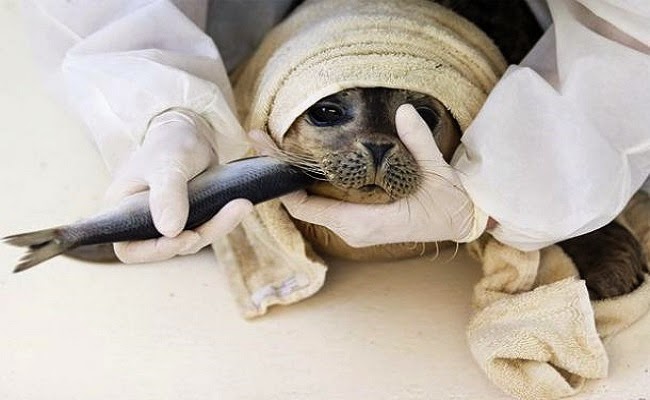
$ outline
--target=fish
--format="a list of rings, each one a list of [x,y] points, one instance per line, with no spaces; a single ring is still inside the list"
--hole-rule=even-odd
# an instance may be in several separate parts
[[[191,230],[207,222],[224,206],[231,200],[243,198],[257,204],[307,187],[317,179],[313,174],[293,164],[268,156],[261,156],[242,159],[208,169],[188,182],[189,214],[184,230]],[[21,257],[13,273],[24,271],[54,257],[67,252],[73,253],[84,246],[95,246],[124,241],[143,240],[157,238],[162,236],[155,228],[149,207],[148,192],[144,191],[128,197],[112,208],[74,223],[41,230],[8,236],[1,239],[6,244],[27,248],[27,252]]]

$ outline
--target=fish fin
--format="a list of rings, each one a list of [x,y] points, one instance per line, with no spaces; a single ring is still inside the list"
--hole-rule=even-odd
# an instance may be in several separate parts
[[[100,244],[79,246],[79,247],[72,248],[64,253],[64,256],[80,260],[97,263],[107,263],[118,262],[120,261],[116,255],[112,243],[102,243]]]
[[[13,273],[21,272],[58,255],[74,247],[74,243],[71,243],[63,239],[60,229],[55,228],[9,236],[2,239],[5,243],[16,246],[23,247],[28,247],[27,253],[24,254],[15,268]]]
[[[8,244],[15,246],[22,247],[37,246],[48,242],[56,238],[59,232],[58,228],[51,228],[53,229],[48,229],[30,232],[21,234],[13,235],[2,238],[2,241]]]

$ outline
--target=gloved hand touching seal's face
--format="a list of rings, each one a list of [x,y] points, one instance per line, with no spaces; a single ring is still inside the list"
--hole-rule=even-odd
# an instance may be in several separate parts
[[[148,189],[150,208],[156,229],[165,236],[160,238],[142,241],[120,242],[114,245],[115,251],[119,259],[126,263],[133,263],[159,261],[171,258],[177,255],[192,254],[211,243],[218,237],[227,234],[238,225],[242,218],[252,210],[252,205],[248,200],[238,199],[231,201],[209,221],[200,227],[193,230],[183,230],[189,213],[187,182],[210,166],[218,162],[212,138],[214,134],[211,126],[200,116],[187,110],[179,109],[171,109],[152,119],[142,144],[121,167],[116,174],[107,192],[108,201],[116,202],[135,193]]]
[[[398,108],[395,121],[399,138],[416,160],[421,170],[422,180],[415,194],[389,204],[356,204],[307,194],[303,191],[284,196],[281,200],[290,214],[296,219],[327,227],[352,246],[359,247],[390,243],[413,242],[430,242],[448,240],[466,242],[477,238],[486,228],[488,217],[474,205],[461,185],[454,169],[446,162],[437,146],[430,129],[412,105],[406,104]]]

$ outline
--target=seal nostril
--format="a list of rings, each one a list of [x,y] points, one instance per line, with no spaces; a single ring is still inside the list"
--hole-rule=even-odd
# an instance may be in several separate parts
[[[365,147],[370,151],[373,158],[374,164],[377,166],[379,166],[383,160],[387,152],[395,146],[395,145],[391,143],[387,144],[382,144],[370,143],[366,142],[361,144]]]

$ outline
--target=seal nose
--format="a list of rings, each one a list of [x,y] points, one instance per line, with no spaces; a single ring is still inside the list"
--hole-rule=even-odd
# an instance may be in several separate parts
[[[395,146],[392,142],[387,144],[383,143],[381,144],[365,142],[361,144],[369,150],[370,154],[372,155],[375,166],[380,166],[387,152]]]

